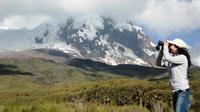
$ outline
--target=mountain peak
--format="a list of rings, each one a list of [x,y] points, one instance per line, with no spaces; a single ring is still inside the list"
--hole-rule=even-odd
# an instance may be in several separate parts
[[[154,54],[154,47],[150,39],[146,36],[141,27],[137,26],[132,22],[127,20],[117,19],[108,18],[99,16],[86,16],[82,18],[69,18],[66,22],[61,25],[42,24],[34,29],[21,32],[12,31],[8,31],[0,33],[1,39],[1,43],[4,42],[3,46],[0,46],[0,50],[5,49],[21,50],[26,49],[44,48],[61,50],[64,52],[72,54],[77,57],[81,58],[90,59],[102,62],[113,65],[122,64],[135,64],[142,65],[151,66],[155,59]],[[12,39],[14,41],[11,48],[9,45]],[[11,39],[8,41],[7,38]]]

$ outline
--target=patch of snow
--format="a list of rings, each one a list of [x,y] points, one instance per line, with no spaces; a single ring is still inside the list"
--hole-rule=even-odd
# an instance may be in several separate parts
[[[107,42],[109,35],[107,34],[103,35],[105,36],[101,36],[99,37],[100,41],[100,44],[103,46],[105,46],[109,44],[108,40]]]
[[[117,43],[114,44],[117,45],[115,49],[117,51],[118,51],[118,47],[120,47],[124,48],[125,51],[123,53],[124,56],[126,56],[136,59],[134,58],[138,58],[133,52],[131,49],[126,47],[121,44]]]
[[[80,38],[79,37],[79,42],[82,43],[84,41]]]
[[[118,30],[121,32],[123,32],[123,29],[121,28]]]
[[[148,63],[139,58],[136,58],[135,64],[141,65],[144,64],[148,64]]]
[[[90,27],[86,29],[86,28],[81,29],[84,31],[80,32],[82,31],[77,32],[78,35],[82,37],[85,37],[91,41],[92,40],[96,37],[96,32],[97,32],[95,28],[94,27]]]
[[[141,29],[140,32],[144,37],[145,35],[145,34]]]
[[[95,40],[95,45],[101,45],[100,41],[99,40]]]
[[[79,30],[78,29],[77,35],[81,37],[85,37],[85,35],[86,37],[85,32],[83,32]]]
[[[72,34],[71,37],[73,38],[79,36],[76,34]],[[70,37],[69,36],[69,38],[70,38]]]
[[[155,46],[157,45],[152,42],[150,42],[150,45],[153,47],[157,47]]]
[[[141,27],[137,26],[132,24],[132,22],[119,19],[120,20],[115,20],[114,30],[115,29],[117,29],[121,32],[123,32],[123,30],[127,30],[131,32],[134,30],[136,30],[136,32],[141,33],[141,35],[145,36],[145,33],[143,32]]]
[[[106,46],[110,44],[107,40],[109,35],[107,34],[103,35],[99,35],[101,36],[99,38],[95,40],[95,45],[104,46]],[[99,40],[98,41],[98,39],[99,39]]]
[[[76,18],[74,20],[73,28],[76,29],[82,28],[85,24],[86,28],[88,28],[88,26],[91,26],[95,28],[102,29],[104,28],[103,22],[103,18],[99,16],[95,15],[91,15],[93,16],[88,16]]]
[[[116,63],[116,62],[113,57],[112,57],[108,51],[106,51],[106,54],[105,58],[101,58],[99,59],[106,63],[112,65],[118,65],[118,63]]]
[[[142,28],[138,26],[134,25],[133,26],[137,32],[142,31]]]
[[[114,42],[113,45],[114,45],[113,47],[109,46],[108,45],[108,50],[104,52],[106,53],[105,58],[99,58],[103,61],[108,64],[115,65],[123,63],[118,59],[120,59],[124,60],[124,64],[135,64],[139,65],[148,64],[148,63],[139,58],[134,54],[132,50],[118,43]],[[125,51],[123,52],[119,51],[118,48],[119,47],[125,48],[124,49]]]
[[[88,50],[86,52],[89,54],[92,52]]]
[[[60,50],[64,52],[65,53],[73,54],[75,56],[83,57],[78,49],[75,48],[70,45],[67,45],[67,44],[63,42],[58,42],[60,43],[54,43],[52,47],[52,49]]]
[[[143,50],[147,55],[151,56],[155,54],[155,52],[151,51],[148,49],[143,48]]]
[[[103,29],[104,27],[103,22],[103,18],[102,18],[98,16],[84,16],[86,17],[76,18],[73,25],[74,30],[75,29],[79,29],[79,31],[78,30],[77,34],[82,37],[86,37],[87,39],[92,40],[96,37],[96,33],[98,30],[99,29]],[[82,31],[80,31],[81,28]]]
[[[137,36],[138,39],[143,39],[144,37],[139,34]]]
[[[133,31],[133,27],[130,23],[123,21],[119,21],[114,25],[114,29],[117,29],[121,32],[123,32],[124,28],[125,29],[129,31]]]

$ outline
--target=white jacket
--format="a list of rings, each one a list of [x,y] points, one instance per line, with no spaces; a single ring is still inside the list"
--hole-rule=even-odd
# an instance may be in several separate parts
[[[168,47],[165,46],[163,50],[163,56],[164,60],[168,61],[170,63],[168,67],[169,74],[171,86],[172,87],[172,91],[183,90],[187,89],[189,88],[189,84],[187,75],[188,71],[188,64],[187,57],[185,55],[181,55],[173,56],[169,53],[169,51]]]

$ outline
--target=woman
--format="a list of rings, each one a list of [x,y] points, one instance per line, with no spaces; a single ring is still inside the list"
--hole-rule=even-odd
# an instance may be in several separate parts
[[[174,111],[177,112],[188,112],[191,105],[189,98],[191,94],[191,93],[187,76],[188,70],[188,69],[191,65],[190,55],[189,54],[187,50],[188,46],[183,40],[177,38],[172,41],[166,41],[165,40],[164,45],[159,54],[159,56],[157,60],[157,65],[162,65],[161,63],[162,59],[168,62],[168,67],[170,79],[171,88],[172,88],[173,99],[173,103]],[[161,58],[162,57],[164,58]]]

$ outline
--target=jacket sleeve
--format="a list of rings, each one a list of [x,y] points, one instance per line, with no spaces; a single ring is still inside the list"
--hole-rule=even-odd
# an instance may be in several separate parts
[[[163,46],[159,52],[156,62],[156,64],[157,66],[166,67],[170,64],[166,61],[165,60],[163,57]]]
[[[182,64],[187,62],[187,59],[185,55],[181,55],[173,56],[169,54],[169,50],[168,47],[165,46],[163,51],[163,55],[165,56],[163,56],[165,60],[166,60],[171,63],[178,64]]]
[[[157,66],[161,66],[163,54],[163,47],[159,52],[156,62],[156,64]]]

